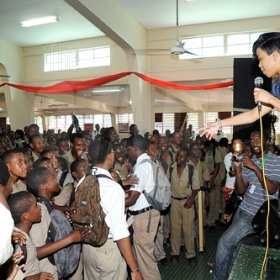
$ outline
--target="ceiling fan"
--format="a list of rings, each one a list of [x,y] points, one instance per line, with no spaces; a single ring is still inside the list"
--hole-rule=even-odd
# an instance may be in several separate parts
[[[134,54],[141,55],[164,55],[156,52],[166,51],[164,52],[168,51],[173,55],[180,55],[187,54],[196,56],[198,55],[189,51],[184,48],[184,42],[179,39],[179,27],[178,4],[178,0],[176,0],[176,42],[174,46],[169,49],[152,49],[140,50],[136,50],[136,53]]]

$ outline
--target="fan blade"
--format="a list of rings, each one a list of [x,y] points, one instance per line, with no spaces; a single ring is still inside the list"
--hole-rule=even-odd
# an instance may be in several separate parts
[[[183,52],[191,55],[198,56],[198,55],[194,53],[187,50],[186,50]]]
[[[141,53],[133,53],[133,55],[148,56],[169,56],[172,55],[168,52],[164,53],[165,52],[160,53],[152,52],[143,52]]]
[[[161,48],[163,49],[158,48],[160,49],[137,49],[136,48],[135,53],[139,53],[154,52],[163,51],[167,51],[170,49],[164,48],[166,49]]]

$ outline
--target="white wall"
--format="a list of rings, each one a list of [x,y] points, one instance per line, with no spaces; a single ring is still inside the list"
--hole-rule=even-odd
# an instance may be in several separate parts
[[[133,70],[133,65],[127,62],[127,58],[123,50],[107,37],[96,38],[45,45],[33,47],[27,47],[22,49],[5,41],[0,38],[0,45],[1,49],[0,58],[0,62],[6,67],[8,74],[12,76],[10,81],[14,83],[21,83],[46,86],[64,80],[82,80],[95,78],[120,72]],[[199,84],[200,80],[223,79],[233,79],[233,57],[212,58],[204,59],[199,63],[193,63],[189,61],[179,61],[177,57],[172,56],[151,56],[147,58],[148,69],[141,69],[150,76],[167,81],[182,81]],[[43,70],[43,54],[48,52],[107,45],[111,46],[111,50],[112,65],[109,67],[103,67],[44,73]],[[280,30],[280,16],[228,22],[214,23],[179,27],[179,36],[215,34],[227,33],[231,32],[254,31]],[[176,28],[164,28],[166,29],[148,30],[148,47],[153,48],[169,48],[173,46],[176,40]],[[188,109],[184,104],[180,104],[175,107],[173,107],[167,103],[163,106],[155,108],[156,112],[188,111]],[[119,84],[128,83],[129,77],[114,82],[114,84]],[[220,107],[211,107],[212,111],[216,109],[218,111]],[[131,109],[127,108],[119,111],[128,111]],[[154,94],[156,89],[152,89]]]

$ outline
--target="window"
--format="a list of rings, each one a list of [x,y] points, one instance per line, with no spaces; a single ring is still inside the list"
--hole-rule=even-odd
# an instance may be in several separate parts
[[[103,46],[105,47],[92,48],[80,49],[67,51],[63,51],[44,54],[44,71],[47,72],[56,71],[69,70],[81,68],[95,67],[102,66],[106,66],[110,65],[110,46]]]
[[[199,57],[213,57],[229,55],[235,55],[252,54],[252,46],[261,33],[262,32],[248,32],[250,33],[230,34],[225,34],[208,36],[181,38],[182,42],[184,42],[184,47],[189,51],[195,54]],[[179,56],[179,59],[192,59],[197,57],[190,54],[184,54]]]
[[[193,53],[194,53],[200,57],[209,57],[220,56],[224,54],[224,39],[223,35],[219,35],[221,36],[213,36],[196,38],[184,39],[181,40],[185,43],[184,47],[189,51]],[[179,57],[181,58],[179,59],[194,58],[194,56],[190,54],[185,54]]]
[[[194,131],[197,132],[198,132],[199,128],[198,121],[198,113],[192,113],[188,112],[187,115],[187,126],[188,128],[189,124],[191,124],[193,128]]]
[[[166,114],[162,114],[162,122],[155,122],[155,130],[156,128],[159,132],[159,133],[164,135],[166,130],[168,129],[172,132],[170,133],[174,132],[174,121],[175,123],[174,113],[167,114],[166,112]]]
[[[204,115],[204,119],[205,123],[214,122],[215,122],[218,117],[218,112],[205,112]]]
[[[133,115],[132,113],[130,114],[119,114],[118,117],[118,131],[121,132],[129,132],[129,129],[130,125],[134,123],[133,119]]]
[[[205,124],[212,122],[215,122],[218,117],[219,117],[218,112],[205,112],[204,114],[204,118]],[[229,127],[223,127],[222,132],[223,130],[223,132],[227,137],[231,137],[233,133],[233,127],[231,126],[227,126]]]
[[[249,33],[247,34],[235,34],[229,35],[226,37],[227,41],[227,49],[226,54],[229,55],[247,54],[251,54],[252,52],[252,46],[261,33]]]
[[[76,118],[77,116],[79,122],[79,126],[83,129],[84,129],[84,125],[90,123],[94,124],[94,125],[98,123],[101,127],[108,127],[112,126],[111,118],[110,114],[98,114],[94,115],[76,115]],[[46,118],[47,124],[47,129],[52,129],[56,132],[57,132],[59,128],[61,131],[67,131],[70,126],[72,123],[72,117],[71,115],[68,115],[64,116],[47,116]],[[40,131],[43,131],[42,119],[41,116],[36,116],[34,122],[39,125]]]

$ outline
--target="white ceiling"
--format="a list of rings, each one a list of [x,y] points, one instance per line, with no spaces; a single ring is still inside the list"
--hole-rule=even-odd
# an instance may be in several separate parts
[[[100,31],[70,6],[63,0],[0,0],[0,37],[21,46],[31,46],[41,44],[65,41],[84,38],[97,37],[102,36],[102,32]],[[183,0],[179,0],[179,25],[184,25],[222,21],[280,15],[280,10],[279,0],[197,0],[191,1]],[[151,29],[165,27],[171,27],[176,25],[176,0],[111,0],[118,4],[141,23],[146,29]],[[59,18],[59,23],[29,28],[24,28],[19,25],[21,21],[33,18],[47,16],[56,14]]]
[[[0,38],[3,38],[20,46],[31,46],[80,39],[103,36],[105,35],[80,14],[64,0],[0,0]],[[196,0],[192,1],[184,0],[179,0],[179,25],[184,25],[222,21],[271,16],[280,15],[280,9],[279,0]],[[119,5],[142,24],[145,28],[150,29],[168,27],[174,27],[176,24],[176,0],[111,0]],[[20,22],[28,19],[56,14],[60,18],[58,23],[28,28],[21,27]],[[60,103],[51,99],[45,101],[41,95],[36,101],[36,106],[45,109],[54,110],[54,106],[58,106]],[[162,101],[173,103],[172,99],[160,94],[155,94],[155,99],[157,103],[162,103]],[[101,97],[96,97],[97,101],[104,101],[113,106],[116,101],[111,98],[106,100]],[[129,97],[128,95],[123,104],[128,103]],[[118,97],[118,104],[123,98],[123,96]],[[202,98],[209,98],[207,94]]]

